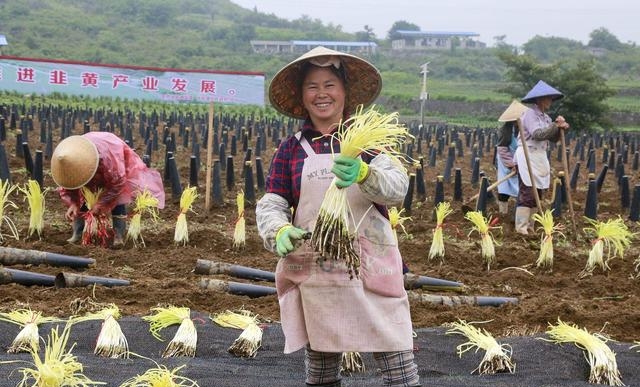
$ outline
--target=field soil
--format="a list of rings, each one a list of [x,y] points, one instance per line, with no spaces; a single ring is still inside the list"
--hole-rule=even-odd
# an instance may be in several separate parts
[[[414,197],[409,219],[405,221],[406,235],[399,229],[399,245],[406,264],[412,273],[460,282],[466,285],[463,292],[442,292],[420,289],[410,290],[414,294],[439,294],[453,296],[492,296],[517,298],[518,303],[498,307],[469,305],[447,306],[411,299],[412,322],[416,328],[436,327],[460,319],[472,322],[487,322],[483,326],[495,336],[521,336],[541,333],[560,319],[625,342],[640,340],[639,286],[634,261],[639,258],[638,239],[634,239],[623,258],[617,257],[609,262],[610,270],[596,269],[591,276],[581,277],[595,236],[582,230],[588,225],[583,218],[587,184],[586,169],[582,168],[577,189],[571,192],[575,223],[573,227],[568,205],[560,221],[565,227],[563,234],[554,238],[554,261],[552,270],[539,270],[535,264],[539,253],[540,233],[525,238],[513,231],[513,200],[508,217],[498,216],[496,201],[488,203],[488,213],[498,218],[493,231],[497,261],[488,271],[480,252],[479,237],[464,218],[461,202],[451,201],[454,212],[445,220],[444,232],[446,256],[441,260],[429,260],[428,255],[435,223],[433,216],[434,181],[444,168],[444,159],[438,159],[435,168],[425,167],[426,197]],[[246,245],[239,249],[233,247],[234,227],[238,216],[235,199],[238,191],[245,187],[241,176],[243,155],[241,146],[235,157],[235,187],[230,190],[222,183],[225,204],[205,208],[205,168],[199,171],[198,191],[200,195],[187,215],[189,241],[184,245],[174,244],[174,231],[180,203],[172,199],[171,187],[166,183],[167,203],[156,223],[146,216],[141,223],[145,246],[133,246],[130,242],[122,249],[66,243],[71,234],[71,226],[64,218],[65,211],[56,192],[50,190],[47,194],[44,234],[40,238],[27,235],[29,209],[21,194],[14,193],[10,198],[19,208],[5,207],[4,215],[14,221],[20,234],[19,240],[10,237],[6,223],[2,223],[3,246],[91,258],[95,259],[95,265],[84,270],[44,265],[14,265],[9,268],[53,275],[63,272],[129,280],[131,285],[110,287],[98,286],[79,287],[25,286],[13,283],[0,285],[0,310],[5,311],[27,307],[40,311],[45,315],[65,317],[84,312],[93,303],[116,303],[124,316],[141,316],[150,314],[150,309],[159,305],[185,306],[196,312],[213,314],[227,310],[245,308],[259,315],[264,322],[276,322],[280,319],[276,295],[252,298],[203,288],[198,284],[204,278],[275,286],[267,282],[255,282],[226,275],[201,275],[194,272],[196,260],[203,259],[274,271],[277,261],[276,255],[266,250],[256,230],[255,203],[245,203]],[[633,232],[638,232],[638,225],[628,221],[628,209],[621,209],[619,189],[613,174],[609,172],[599,196],[598,219],[605,220],[622,216]],[[14,183],[25,184],[27,177],[23,159],[15,156],[15,132],[9,131],[5,144]],[[478,191],[470,183],[469,149],[465,149],[465,157],[458,157],[454,167],[462,169],[463,195],[466,200]],[[179,147],[176,152],[183,188],[189,183],[189,157],[192,149]],[[481,169],[495,182],[495,171],[492,165],[492,152],[486,152],[481,159]],[[163,173],[165,152],[162,148],[153,154],[152,165]],[[274,146],[269,144],[261,156],[267,170]],[[45,159],[45,187],[55,188],[49,173],[49,161]],[[450,202],[453,195],[453,183],[445,183],[445,199]],[[32,133],[31,151],[44,148]],[[551,160],[554,174],[562,169],[554,154]],[[550,191],[543,198],[543,207],[549,208]],[[136,151],[141,154],[145,147],[136,141]],[[206,152],[202,146],[201,165],[206,161]],[[637,183],[637,171],[633,171],[632,186]],[[253,137],[248,146],[256,145]]]

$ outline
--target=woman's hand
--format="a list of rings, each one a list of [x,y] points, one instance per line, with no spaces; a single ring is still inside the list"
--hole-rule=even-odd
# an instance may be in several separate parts
[[[70,205],[66,212],[65,216],[67,220],[72,221],[76,219],[78,217],[79,213],[79,208],[77,205],[73,204],[71,205]]]

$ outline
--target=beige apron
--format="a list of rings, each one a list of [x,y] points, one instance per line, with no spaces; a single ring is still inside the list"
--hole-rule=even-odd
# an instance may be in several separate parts
[[[313,350],[324,352],[341,352],[345,351],[374,352],[408,350],[413,347],[412,328],[407,295],[403,285],[402,260],[389,222],[362,194],[355,184],[347,189],[348,200],[352,215],[349,226],[351,232],[355,231],[355,225],[359,223],[354,248],[361,258],[360,277],[350,280],[344,261],[318,260],[321,255],[313,252],[309,243],[304,243],[293,253],[279,260],[276,271],[276,284],[280,307],[282,328],[285,335],[285,354],[297,351],[309,343]],[[332,154],[316,154],[304,137],[297,136],[307,156],[303,165],[300,199],[294,221],[294,226],[312,231],[324,194],[335,176],[330,171],[333,163]]]
[[[546,147],[539,145],[531,145],[528,140],[528,151],[532,172],[534,176],[537,189],[548,189],[550,185],[550,165],[547,156]],[[526,186],[531,187],[532,185],[527,166],[524,151],[519,141],[519,145],[516,151],[514,157],[516,161],[520,177]]]

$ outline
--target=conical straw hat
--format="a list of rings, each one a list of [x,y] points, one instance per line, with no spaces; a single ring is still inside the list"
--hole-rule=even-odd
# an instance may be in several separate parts
[[[522,115],[528,108],[517,100],[513,100],[511,104],[507,108],[501,115],[498,119],[499,122],[505,122],[514,121],[521,117]]]
[[[359,104],[366,106],[372,104],[380,92],[382,85],[382,79],[378,70],[370,63],[358,57],[319,46],[302,55],[281,69],[272,79],[269,89],[269,96],[270,102],[275,109],[288,116],[299,119],[304,119],[308,116],[302,102],[301,89],[301,71],[305,63],[311,59],[325,63],[329,63],[333,59],[339,59],[340,66],[344,67],[346,78],[346,95],[345,110],[352,113]]]
[[[564,96],[561,92],[547,84],[545,81],[539,80],[537,84],[533,87],[521,101],[521,102],[526,103],[531,103],[535,102],[535,99],[541,97],[550,96],[554,101],[563,98]]]
[[[74,135],[66,138],[60,142],[54,151],[51,160],[51,173],[54,181],[57,185],[66,189],[76,189],[81,187],[88,183],[94,176],[98,166],[99,160],[99,155],[96,146],[90,141],[82,136]]]

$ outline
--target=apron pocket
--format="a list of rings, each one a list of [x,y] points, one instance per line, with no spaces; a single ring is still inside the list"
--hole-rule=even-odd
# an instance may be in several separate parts
[[[378,243],[369,239],[364,236],[359,236],[359,249],[361,261],[360,276],[364,284],[365,289],[377,294],[390,297],[404,297],[406,294],[404,287],[402,268],[402,260],[397,245],[393,244],[384,244]]]

